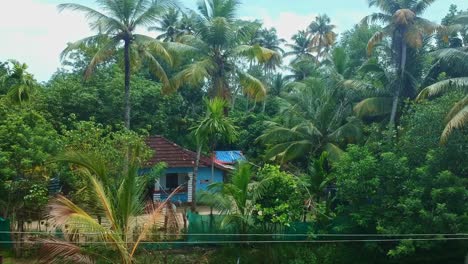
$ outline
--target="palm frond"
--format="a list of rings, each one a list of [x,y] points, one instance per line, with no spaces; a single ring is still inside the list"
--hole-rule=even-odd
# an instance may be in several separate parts
[[[391,112],[392,106],[392,98],[390,97],[373,97],[371,98],[367,98],[355,105],[353,109],[356,115],[357,116],[363,118],[361,117],[365,117],[378,116],[385,115]]]
[[[113,206],[111,201],[106,190],[110,185],[106,171],[106,166],[103,161],[96,156],[91,154],[84,154],[76,152],[69,152],[65,154],[56,158],[56,161],[62,161],[77,165],[79,170],[89,183],[91,190],[96,196],[97,201],[99,201],[100,205],[104,211],[106,216],[113,227],[117,224],[116,218]],[[72,206],[67,201],[64,201],[64,204]]]
[[[335,142],[339,142],[343,139],[348,142],[356,143],[357,142],[362,138],[362,126],[360,122],[357,122],[359,121],[355,118],[341,126],[328,136],[328,138],[334,141]]]
[[[96,263],[93,258],[83,252],[81,247],[75,244],[65,241],[54,239],[38,239],[37,241],[42,245],[39,251],[39,263],[57,264],[66,263],[92,264]]]
[[[279,59],[280,55],[276,52],[272,50],[259,46],[261,45],[256,44],[251,46],[249,45],[240,45],[236,47],[235,53],[246,57],[251,60],[255,60],[259,62],[260,63],[266,63],[270,61]]]
[[[244,72],[238,71],[239,80],[245,94],[246,94],[251,98],[257,101],[262,101],[266,96],[266,89],[263,83],[258,79],[249,74]]]
[[[411,9],[417,14],[421,14],[432,4],[437,0],[421,0]]]
[[[369,57],[371,55],[373,51],[375,46],[382,41],[386,34],[384,31],[378,31],[369,39],[367,47],[367,53]]]
[[[330,161],[335,162],[339,161],[342,156],[345,152],[340,148],[336,145],[332,143],[328,143],[324,146],[324,150],[328,153],[328,157]]]
[[[381,23],[388,23],[392,21],[392,16],[388,15],[389,14],[378,13],[374,13],[372,14],[367,16],[362,19],[361,22],[362,25],[368,26],[371,24],[380,22]]]
[[[310,140],[291,140],[281,143],[277,144],[268,149],[265,156],[266,159],[277,158],[283,163],[300,157],[304,157],[306,154],[310,153],[314,146]]]
[[[197,85],[203,83],[210,75],[215,69],[215,66],[209,57],[199,61],[196,61],[190,64],[184,69],[174,76],[172,80],[172,87],[176,88],[185,83],[193,85]]]
[[[416,99],[417,101],[441,94],[454,89],[468,89],[468,77],[463,77],[459,78],[455,78],[442,81],[431,85],[423,89],[419,94]]]
[[[139,14],[136,14],[138,15],[134,17],[134,20],[132,24],[133,27],[142,26],[151,26],[158,18],[161,14],[169,8],[174,6],[174,2],[170,0],[156,0],[158,1],[153,1],[152,4],[145,9],[140,8]],[[137,11],[136,7],[132,10]]]
[[[454,107],[450,112],[450,114],[448,117],[452,116],[446,125],[442,133],[441,139],[440,141],[443,145],[447,142],[449,137],[452,133],[454,129],[459,129],[465,126],[468,122],[468,99],[466,96],[461,102],[457,103]]]
[[[63,61],[72,51],[76,50],[82,46],[86,46],[91,44],[93,43],[97,43],[102,40],[103,40],[107,37],[106,36],[102,34],[98,34],[93,36],[87,37],[72,43],[68,43],[66,48],[62,51],[60,55],[60,59]]]
[[[395,14],[393,13],[402,7],[399,5],[399,1],[378,0],[368,0],[368,3],[369,7],[376,7],[388,14]]]
[[[136,250],[138,247],[143,238],[147,236],[148,233],[152,230],[153,224],[150,223],[155,223],[157,219],[161,213],[162,209],[166,206],[167,202],[171,200],[174,195],[182,188],[182,185],[180,185],[171,193],[168,196],[164,202],[160,203],[158,207],[151,213],[147,219],[147,223],[142,229],[140,234],[134,244],[131,251],[130,256],[131,258],[135,254]]]
[[[457,102],[456,102],[447,115],[445,119],[445,123],[447,123],[454,118],[455,114],[456,115],[464,108],[468,105],[468,95],[461,100]]]
[[[100,63],[107,60],[108,59],[115,53],[117,45],[118,45],[121,40],[118,36],[113,38],[109,39],[95,54],[90,62],[87,67],[84,75],[85,79],[87,79],[91,76],[94,71],[95,67]]]
[[[49,204],[49,215],[54,223],[59,227],[63,228],[65,232],[74,234],[75,233],[89,233],[96,234],[96,238],[97,237],[105,241],[114,241],[111,236],[106,228],[99,224],[97,220],[92,217],[88,214],[81,208],[65,197],[59,196]]]
[[[65,10],[77,11],[85,13],[86,18],[91,21],[89,23],[92,30],[99,30],[103,32],[111,33],[113,31],[122,30],[126,28],[124,24],[112,17],[106,15],[98,11],[86,6],[78,4],[72,3],[66,3],[60,4],[58,6],[59,13]]]

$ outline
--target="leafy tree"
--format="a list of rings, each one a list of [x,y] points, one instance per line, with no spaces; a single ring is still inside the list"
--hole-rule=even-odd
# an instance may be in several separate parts
[[[337,224],[332,228],[337,232],[343,233],[396,234],[447,233],[456,233],[463,229],[466,222],[466,205],[460,202],[464,200],[468,194],[464,185],[465,178],[438,167],[437,155],[428,153],[424,166],[417,168],[411,167],[406,157],[393,152],[372,152],[366,147],[351,146],[341,160],[334,165],[337,189]],[[382,250],[389,257],[405,263],[452,261],[464,259],[463,243],[437,242],[423,242],[403,240],[392,245],[384,246],[376,245],[370,252]],[[448,256],[440,254],[449,248],[455,253]]]
[[[454,130],[449,140],[444,144],[440,144],[440,136],[444,130],[445,124],[444,118],[453,106],[464,95],[459,91],[454,91],[429,101],[416,102],[409,105],[402,118],[398,145],[402,155],[407,156],[411,165],[416,166],[421,166],[425,161],[426,156],[428,152],[436,150],[440,164],[440,169],[447,169],[457,174],[462,175],[468,171],[468,164],[462,159],[466,154],[467,149],[463,147],[467,138],[467,133],[462,130]]]
[[[89,63],[85,73],[85,78],[89,78],[97,64],[105,61],[115,54],[120,45],[123,41],[124,61],[125,112],[125,126],[130,129],[130,113],[131,109],[130,94],[130,84],[131,66],[132,62],[144,61],[149,65],[149,69],[160,79],[165,86],[169,86],[169,81],[165,72],[158,59],[162,59],[169,63],[172,63],[172,59],[169,53],[161,43],[147,36],[135,33],[135,31],[138,27],[151,25],[167,7],[171,5],[171,1],[153,1],[147,0],[139,1],[135,0],[115,1],[110,1],[96,0],[96,2],[105,12],[101,12],[80,4],[68,3],[59,5],[59,10],[66,10],[79,11],[85,13],[90,22],[91,29],[100,31],[97,35],[85,38],[69,45],[63,52],[62,57],[65,57],[70,51],[80,47],[80,45],[85,44],[102,39],[104,34],[106,40]]]
[[[270,231],[274,232],[283,227],[288,226],[295,221],[299,221],[303,213],[303,195],[300,183],[298,183],[298,179],[293,175],[286,172],[281,172],[279,166],[266,165],[257,172],[257,179],[260,181],[269,182],[265,186],[264,194],[260,198],[255,201],[255,208],[253,215],[257,224],[263,227],[264,230],[270,232]]]
[[[435,1],[411,1],[389,0],[368,0],[369,6],[379,8],[381,12],[371,14],[363,19],[363,23],[374,22],[380,22],[384,23],[383,29],[375,33],[369,40],[367,48],[369,54],[371,54],[375,46],[387,36],[391,37],[391,46],[395,55],[393,60],[398,73],[398,78],[399,84],[395,90],[393,96],[392,109],[390,117],[390,124],[393,125],[395,124],[397,110],[401,93],[404,93],[405,87],[405,80],[407,72],[408,47],[416,49],[422,47],[425,35],[432,34],[441,27],[419,16]]]
[[[0,191],[3,195],[0,198],[0,206],[3,218],[9,218],[13,221],[17,221],[19,230],[23,230],[25,221],[35,219],[40,219],[42,210],[44,205],[43,201],[47,199],[47,185],[49,180],[53,175],[54,167],[47,163],[48,159],[60,150],[60,138],[52,126],[42,114],[32,109],[25,109],[18,106],[5,104],[5,101],[0,101]]]
[[[231,96],[233,92],[230,84],[231,80],[238,80],[240,86],[249,97],[257,100],[261,100],[265,97],[266,91],[264,84],[259,80],[244,71],[240,66],[238,62],[239,58],[244,58],[248,60],[254,60],[260,63],[266,63],[280,56],[274,51],[257,45],[249,45],[241,44],[246,35],[248,30],[252,23],[243,22],[236,19],[235,14],[240,3],[236,0],[211,0],[207,1],[201,1],[197,3],[198,12],[195,18],[195,35],[188,35],[178,38],[180,42],[192,47],[196,59],[175,77],[175,83],[179,84],[187,82],[193,84],[201,84],[205,79],[209,80],[208,88],[210,95],[222,98],[226,100]]]

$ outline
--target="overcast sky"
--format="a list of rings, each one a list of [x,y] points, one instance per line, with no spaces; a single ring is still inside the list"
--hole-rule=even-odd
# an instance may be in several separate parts
[[[40,81],[47,81],[60,65],[59,56],[60,52],[66,47],[66,43],[75,41],[92,34],[84,17],[79,13],[64,12],[58,13],[56,6],[61,3],[71,2],[94,6],[94,0],[11,0],[3,2],[0,12],[0,61],[15,59],[28,64],[29,70]],[[267,27],[276,27],[281,38],[289,40],[292,35],[299,30],[304,29],[317,14],[328,14],[331,18],[333,24],[337,25],[337,31],[342,32],[349,29],[363,17],[375,10],[368,8],[367,0],[244,0],[237,16],[248,19],[261,19]],[[433,21],[439,22],[442,17],[447,13],[450,4],[455,4],[464,9],[468,9],[468,0],[438,0],[425,12],[425,17]],[[180,0],[185,6],[191,8],[195,6],[196,0]]]

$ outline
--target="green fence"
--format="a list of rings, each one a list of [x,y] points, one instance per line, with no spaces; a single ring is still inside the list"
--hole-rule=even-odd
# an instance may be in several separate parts
[[[238,229],[234,225],[222,227],[221,223],[223,219],[223,216],[215,215],[200,215],[189,212],[188,217],[189,224],[187,232],[187,242],[206,242],[208,243],[234,241],[304,241],[310,238],[306,235],[311,232],[312,224],[310,223],[298,222],[293,223],[289,226],[267,225],[252,229],[249,229],[249,234],[239,234]]]
[[[12,249],[12,244],[10,226],[10,221],[7,219],[0,218],[0,249]]]

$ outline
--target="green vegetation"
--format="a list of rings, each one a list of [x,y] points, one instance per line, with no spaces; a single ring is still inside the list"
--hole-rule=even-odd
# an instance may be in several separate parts
[[[435,1],[369,0],[369,6],[378,10],[341,34],[337,33],[331,17],[320,15],[290,40],[282,40],[274,28],[265,28],[261,22],[240,19],[238,0],[199,0],[196,10],[188,10],[169,0],[96,0],[98,10],[72,3],[59,5],[59,9],[84,12],[97,34],[64,47],[62,66],[46,83],[38,83],[25,65],[13,59],[0,64],[0,217],[11,220],[15,250],[4,253],[6,263],[26,262],[37,256],[46,263],[351,263],[461,263],[467,258],[468,206],[468,7],[447,6],[448,15],[438,25],[424,18],[424,11]],[[154,209],[144,204],[152,194],[149,188],[164,167],[163,163],[148,171],[139,171],[152,154],[143,140],[149,135],[161,135],[198,153],[194,171],[192,211],[197,211],[197,204],[210,206],[222,228],[231,228],[246,236],[232,238],[239,242],[250,239],[252,233],[271,234],[264,241],[296,226],[308,226],[303,243],[291,243],[296,238],[282,237],[282,243],[198,244],[194,245],[156,244],[153,251],[150,243],[161,242],[160,232],[169,232],[170,227],[156,228],[163,208],[171,210],[164,202]],[[201,155],[217,150],[242,150],[248,161],[236,165],[224,182],[212,183],[203,193],[196,189],[197,173]],[[25,229],[58,234],[53,236],[22,233]],[[154,36],[138,35],[137,28],[148,29]],[[50,187],[57,182],[61,183],[58,191]]]

